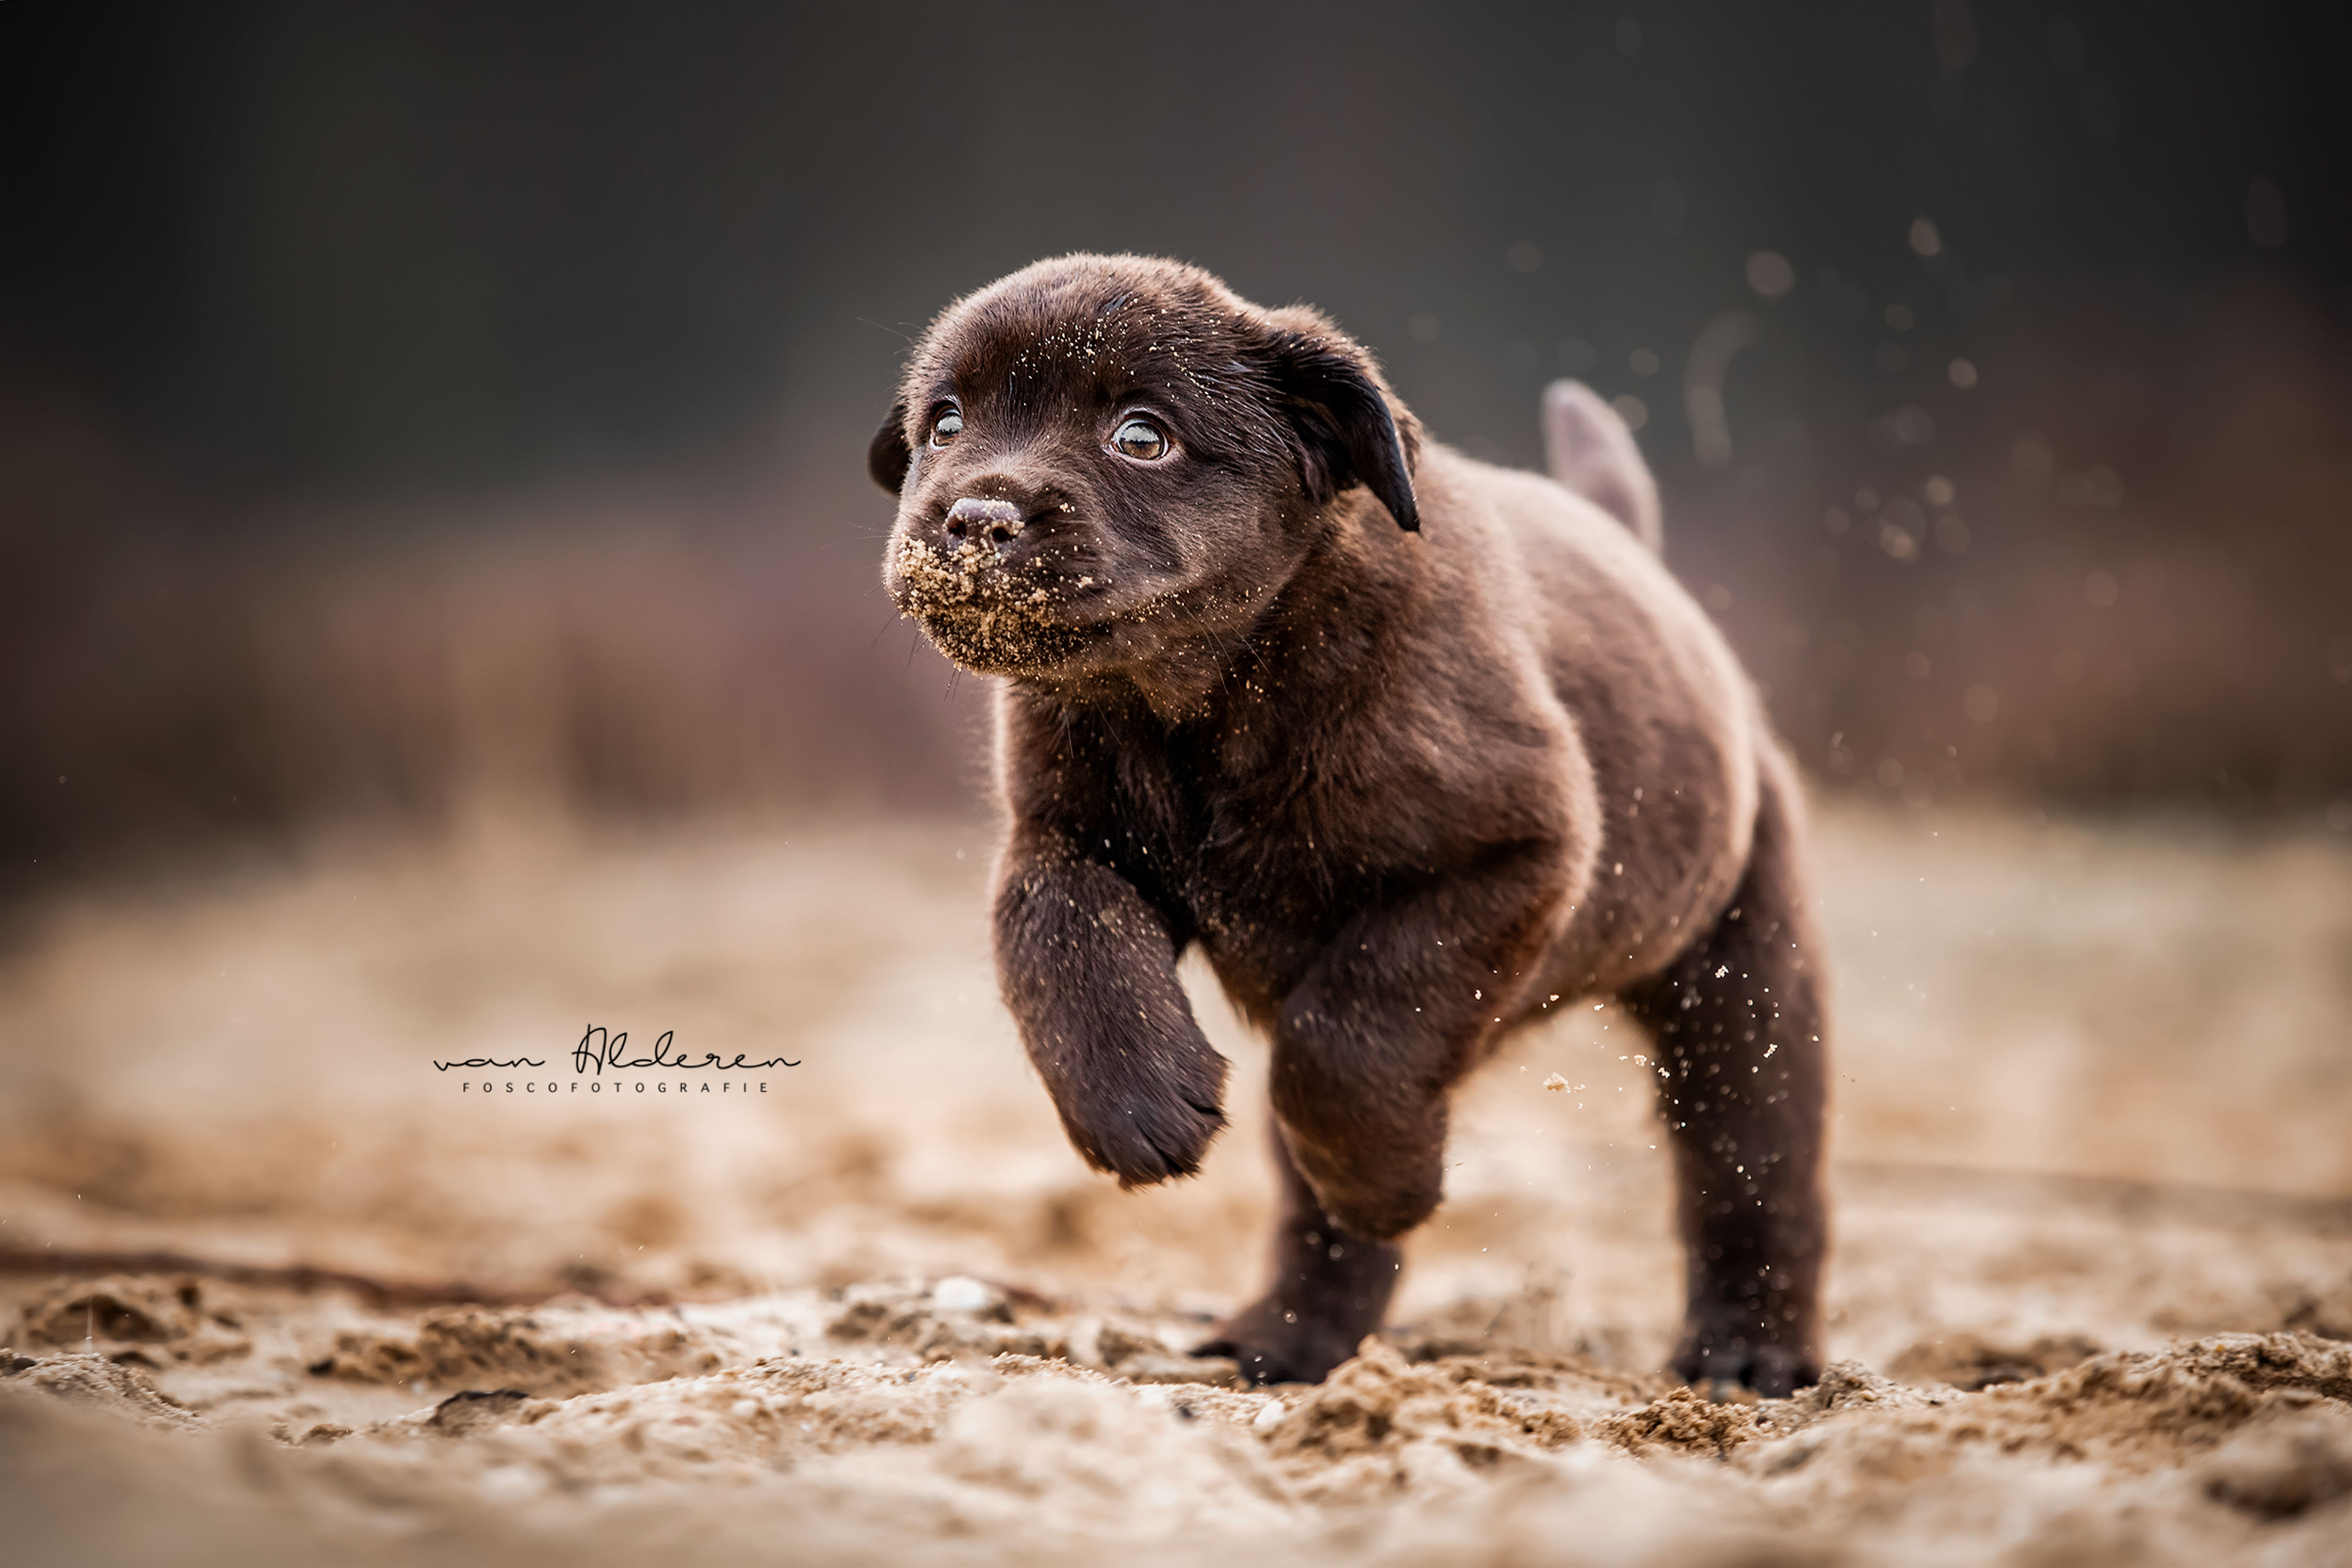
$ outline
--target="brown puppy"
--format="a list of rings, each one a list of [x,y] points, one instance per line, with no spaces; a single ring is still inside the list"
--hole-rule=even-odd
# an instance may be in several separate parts
[[[1365,350],[1309,308],[1257,308],[1199,269],[1147,257],[1076,256],[1037,264],[950,307],[916,350],[868,466],[901,499],[884,574],[892,598],[959,664],[998,676],[998,757],[1010,830],[996,875],[995,950],[1003,993],[1077,1151],[1129,1186],[1192,1173],[1220,1126],[1227,1062],[1204,1041],[1176,975],[1180,955],[1198,943],[1238,1007],[1267,1034],[1284,1200],[1268,1294],[1223,1324],[1211,1344],[1260,1380],[1319,1379],[1380,1324],[1397,1277],[1400,1239],[1439,1204],[1448,1092],[1510,1031],[1581,997],[1612,997],[1654,1033],[1680,1194],[1688,1300],[1676,1371],[1783,1395],[1819,1375],[1817,1288],[1827,1233],[1818,1175],[1825,1072],[1819,947],[1808,920],[1797,784],[1732,653],[1632,528],[1655,538],[1655,491],[1622,424],[1591,394],[1555,396],[1546,414],[1553,464],[1602,505],[1544,477],[1487,466],[1424,439]]]

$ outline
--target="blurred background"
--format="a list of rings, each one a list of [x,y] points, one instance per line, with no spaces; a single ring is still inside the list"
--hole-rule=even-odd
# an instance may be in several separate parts
[[[1729,630],[1818,783],[1921,809],[1976,800],[2050,811],[2143,806],[2352,830],[2352,218],[2347,17],[2327,6],[1918,4],[1090,6],[9,4],[0,26],[0,882],[16,892],[362,823],[434,829],[487,809],[654,820],[830,809],[977,810],[979,682],[957,683],[879,594],[877,556],[891,508],[861,467],[909,336],[950,299],[1037,256],[1076,248],[1161,252],[1199,261],[1260,302],[1315,301],[1373,347],[1440,439],[1532,466],[1540,385],[1572,373],[1622,402],[1665,490],[1670,561]]]

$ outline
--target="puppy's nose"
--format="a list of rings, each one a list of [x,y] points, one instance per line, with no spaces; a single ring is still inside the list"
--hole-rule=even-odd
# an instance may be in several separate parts
[[[1022,510],[1011,502],[1000,499],[966,497],[954,501],[946,515],[946,531],[952,538],[1003,544],[1020,532],[1024,521]]]

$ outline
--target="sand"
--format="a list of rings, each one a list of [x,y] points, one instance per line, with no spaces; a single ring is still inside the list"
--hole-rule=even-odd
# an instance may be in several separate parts
[[[1585,1010],[1520,1040],[1464,1098],[1444,1210],[1413,1242],[1394,1326],[1321,1386],[1249,1390],[1187,1348],[1254,1287],[1272,1186],[1261,1155],[1263,1055],[1196,967],[1188,977],[1212,1039],[1236,1059],[1234,1126],[1195,1182],[1124,1196],[1070,1153],[993,998],[981,909],[987,830],[938,821],[643,834],[486,822],[444,844],[344,841],[226,873],[84,891],[26,914],[0,958],[0,1251],[173,1252],[208,1267],[0,1272],[0,1562],[839,1562],[2352,1563],[2352,854],[2342,839],[1843,810],[1822,822],[1825,914],[1839,967],[1829,1376],[1793,1400],[1709,1402],[1661,1375],[1679,1289],[1639,1040],[1612,1010]],[[591,1024],[680,1051],[797,1066],[573,1074],[571,1051]],[[438,1289],[290,1288],[296,1265]]]

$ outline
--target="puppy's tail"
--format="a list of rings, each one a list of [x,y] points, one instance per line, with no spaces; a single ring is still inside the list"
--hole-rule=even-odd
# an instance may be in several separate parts
[[[1654,553],[1663,553],[1663,528],[1660,500],[1655,482],[1624,419],[1589,386],[1564,378],[1549,383],[1542,397],[1542,419],[1548,469],[1557,482],[1617,517]]]

